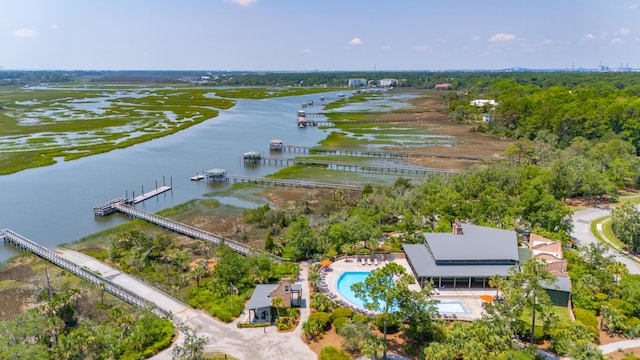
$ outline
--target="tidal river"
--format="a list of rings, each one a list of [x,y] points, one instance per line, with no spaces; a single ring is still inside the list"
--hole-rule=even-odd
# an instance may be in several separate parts
[[[94,218],[93,206],[117,197],[151,191],[156,185],[173,185],[173,190],[136,206],[152,213],[190,200],[222,187],[218,184],[190,181],[190,177],[213,168],[224,168],[232,175],[264,176],[281,168],[274,165],[243,166],[241,155],[248,151],[260,151],[268,155],[268,142],[273,139],[281,139],[286,144],[313,146],[327,135],[327,131],[313,127],[302,129],[296,128],[295,116],[300,104],[309,100],[319,101],[321,95],[330,98],[338,94],[327,93],[321,94],[260,100],[239,100],[235,107],[221,111],[219,116],[176,134],[108,153],[34,169],[0,177],[0,229],[10,229],[48,248],[54,248],[63,243],[69,243],[88,235],[112,227],[129,219],[121,215],[114,215],[104,218]],[[0,262],[19,253],[15,248],[0,243]],[[294,156],[286,153],[282,156]]]

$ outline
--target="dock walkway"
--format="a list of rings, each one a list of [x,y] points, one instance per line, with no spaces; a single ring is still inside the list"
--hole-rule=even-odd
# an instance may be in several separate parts
[[[272,186],[286,186],[293,187],[316,188],[339,189],[361,191],[365,187],[358,185],[340,184],[309,181],[278,179],[261,177],[257,177],[233,175],[227,175],[214,181],[219,182],[240,182],[262,184]]]
[[[356,156],[372,157],[391,158],[406,159],[410,157],[428,157],[473,160],[505,160],[508,158],[502,157],[496,157],[467,154],[448,154],[428,152],[386,151],[339,148],[330,148],[306,146],[294,145],[283,145],[281,149],[282,151],[310,153],[320,153],[341,155]]]
[[[104,290],[125,301],[133,305],[142,307],[153,303],[148,299],[144,298],[136,294],[135,292],[116,284],[110,279],[106,277],[101,273],[100,274],[76,261],[71,260],[32,241],[8,229],[4,229],[0,231],[0,237],[4,242],[12,245],[24,251],[28,251],[77,276],[97,286],[105,288]],[[166,309],[156,308],[160,315],[166,316],[168,313]]]
[[[236,252],[243,255],[247,255],[262,252],[262,251],[228,238],[199,229],[195,227],[140,210],[124,203],[114,203],[113,206],[114,209],[131,217],[144,220],[167,229],[193,238],[210,242],[217,246],[226,245]],[[263,252],[279,263],[286,260],[268,252]]]
[[[413,166],[393,166],[383,165],[361,164],[313,159],[303,158],[286,158],[262,157],[261,159],[252,161],[265,164],[286,165],[286,166],[299,164],[308,165],[325,165],[330,169],[368,173],[397,174],[419,175],[446,174],[462,173],[463,171],[457,170],[428,168]]]
[[[138,196],[134,197],[131,201],[133,204],[137,204],[151,198],[173,189],[169,186],[162,186],[153,190]]]

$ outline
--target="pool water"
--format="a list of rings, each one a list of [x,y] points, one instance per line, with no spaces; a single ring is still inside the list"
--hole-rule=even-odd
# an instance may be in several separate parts
[[[351,285],[356,283],[363,282],[370,272],[344,272],[337,281],[337,288],[342,297],[352,304],[362,308],[364,308],[364,303],[361,299],[357,298],[351,289]],[[439,313],[448,314],[467,314],[469,313],[463,303],[459,302],[440,302],[436,304],[436,306]]]

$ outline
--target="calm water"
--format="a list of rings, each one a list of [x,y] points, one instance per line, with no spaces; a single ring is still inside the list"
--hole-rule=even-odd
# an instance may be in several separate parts
[[[221,111],[219,116],[173,135],[108,153],[0,177],[0,228],[8,228],[48,248],[53,248],[129,220],[123,215],[114,215],[104,218],[95,218],[92,210],[95,205],[120,196],[135,194],[152,190],[156,185],[173,185],[172,191],[138,205],[142,209],[153,212],[182,203],[228,185],[189,181],[190,177],[212,168],[224,168],[234,175],[263,176],[277,171],[282,167],[265,165],[244,167],[241,160],[242,153],[255,150],[268,154],[268,141],[281,138],[286,144],[313,145],[327,136],[328,131],[316,128],[298,129],[295,124],[295,114],[301,103],[310,100],[319,101],[320,96],[334,97],[338,92],[285,98],[258,100],[241,100],[231,109]],[[0,243],[0,261],[4,261],[19,252],[12,247]],[[296,156],[286,153],[282,156]]]

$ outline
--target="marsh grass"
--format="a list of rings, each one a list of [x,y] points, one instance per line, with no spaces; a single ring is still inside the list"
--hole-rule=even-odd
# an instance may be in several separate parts
[[[55,164],[54,158],[59,157],[67,161],[126,147],[174,133],[219,115],[218,109],[227,109],[235,105],[235,100],[206,97],[212,89],[192,88],[133,89],[124,93],[121,88],[107,89],[62,89],[5,90],[0,93],[3,109],[0,113],[0,137],[3,141],[0,146],[0,174],[8,174],[31,168]]]
[[[274,88],[252,87],[242,87],[244,88],[224,89],[215,89],[213,90],[217,96],[225,98],[248,99],[261,99],[292,96],[297,96],[321,93],[340,90],[337,88],[310,88],[304,87]]]

